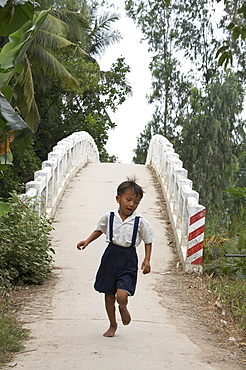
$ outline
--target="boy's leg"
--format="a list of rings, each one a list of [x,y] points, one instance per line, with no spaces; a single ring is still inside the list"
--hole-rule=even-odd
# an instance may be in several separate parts
[[[119,304],[119,309],[122,321],[122,322],[124,325],[128,325],[130,323],[131,319],[130,313],[129,312],[127,308],[128,300],[128,294],[125,290],[121,289],[117,289],[117,295],[116,295],[118,306]]]
[[[115,295],[105,294],[105,306],[110,323],[110,327],[109,328],[103,335],[106,337],[113,337],[117,329],[117,325],[115,313]]]

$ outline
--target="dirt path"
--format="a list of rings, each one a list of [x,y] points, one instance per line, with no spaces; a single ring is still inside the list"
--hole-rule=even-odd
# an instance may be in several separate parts
[[[205,326],[195,317],[187,318],[187,313],[182,307],[182,303],[177,300],[178,294],[171,295],[172,291],[177,293],[177,285],[175,281],[175,275],[167,274],[174,257],[171,247],[172,235],[169,225],[163,218],[158,191],[152,174],[146,167],[138,165],[106,164],[90,164],[79,173],[71,182],[61,202],[54,221],[55,229],[52,234],[53,245],[56,250],[55,265],[51,279],[39,289],[30,287],[27,301],[23,309],[21,318],[27,328],[31,330],[31,338],[26,343],[25,351],[17,355],[9,366],[16,369],[39,370],[68,370],[72,369],[95,370],[146,369],[191,370],[232,370],[243,369],[243,365],[238,362],[230,349],[216,347]],[[125,327],[120,323],[116,336],[112,338],[105,338],[101,335],[108,327],[102,295],[93,290],[93,284],[100,257],[106,245],[103,236],[82,252],[77,251],[75,247],[78,241],[87,236],[94,228],[100,216],[110,209],[116,208],[115,193],[118,184],[135,173],[140,184],[144,186],[145,194],[139,210],[149,221],[155,229],[156,239],[154,246],[151,274],[144,276],[140,272],[136,296],[130,299],[129,306],[133,320],[129,326]],[[139,261],[143,258],[143,247],[139,246]]]

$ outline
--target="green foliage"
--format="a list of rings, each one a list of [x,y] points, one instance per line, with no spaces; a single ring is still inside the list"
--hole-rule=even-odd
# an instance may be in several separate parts
[[[3,171],[9,168],[13,161],[13,156],[11,152],[9,147],[9,143],[14,140],[16,145],[21,149],[25,147],[27,139],[31,134],[31,130],[28,126],[16,112],[8,102],[4,96],[0,92],[0,144],[1,142],[0,151],[1,149],[0,158],[0,171]]]
[[[18,68],[30,44],[30,42],[41,25],[48,13],[47,11],[42,11],[37,18],[35,16],[35,22],[29,20],[13,33],[8,35],[9,37],[9,41],[3,47],[0,53],[0,88],[2,92],[4,92],[11,79],[16,72],[16,68]],[[0,14],[3,12],[1,10]]]
[[[225,255],[246,255],[246,220],[245,197],[245,188],[234,187],[226,190],[233,195],[232,202],[234,203],[232,208],[233,212],[230,216],[228,225],[226,229],[220,229],[221,222],[216,221],[216,218],[210,216],[207,223],[205,232],[206,236],[204,248],[204,257],[203,261],[204,265],[204,272],[211,274],[232,276],[240,279],[246,279],[246,257],[229,257]],[[238,199],[242,198],[242,203],[238,205]]]
[[[215,51],[218,45],[218,41],[214,36],[218,30],[218,26],[214,20],[215,8],[214,0],[202,0],[198,2],[191,0],[186,1],[180,0],[174,3],[174,7],[175,11],[174,15],[175,39],[175,45],[189,61],[192,64],[191,69],[195,66],[195,73],[199,72],[199,78],[202,82],[209,83],[217,69],[216,62],[214,56]]]
[[[239,134],[238,127],[244,124],[240,118],[238,118],[243,108],[243,100],[242,87],[236,76],[230,72],[224,79],[218,76],[207,87],[204,93],[196,88],[191,89],[190,103],[191,107],[189,113],[183,118],[183,122],[179,121],[180,127],[180,138],[175,139],[175,149],[179,154],[184,163],[184,167],[189,171],[189,177],[194,181],[194,188],[199,192],[201,201],[211,212],[225,212],[228,205],[228,196],[223,192],[229,187],[235,184],[234,174],[238,169],[237,148],[243,143],[243,137]]]
[[[151,138],[156,134],[162,134],[162,128],[159,122],[161,122],[161,114],[157,108],[153,115],[153,117],[151,121],[147,124],[144,130],[137,139],[137,148],[133,150],[135,155],[134,155],[133,159],[134,163],[141,164],[145,164],[147,157],[147,155]]]
[[[113,26],[116,21],[119,20],[119,16],[117,13],[110,11],[102,11],[103,3],[102,1],[101,5],[98,1],[94,1],[90,2],[85,2],[90,5],[87,5],[88,17],[90,21],[90,25],[87,37],[86,50],[90,56],[92,55],[94,56],[99,55],[106,51],[107,47],[117,42],[121,39],[121,35],[119,31],[115,28]],[[106,5],[109,6],[109,4]]]
[[[176,111],[180,98],[179,94],[180,90],[177,86],[182,78],[180,71],[180,61],[175,53],[177,49],[174,45],[176,34],[174,31],[172,23],[174,6],[165,1],[156,2],[150,1],[143,2],[139,0],[127,4],[127,13],[140,27],[143,33],[143,38],[148,40],[149,49],[152,55],[151,62],[149,66],[152,76],[152,92],[148,98],[150,104],[155,102],[161,112],[162,112],[159,124],[162,129],[163,136],[167,136],[170,127],[172,123],[172,118],[176,116]]]
[[[0,170],[2,171],[8,168],[12,161],[12,154],[7,151],[7,136],[10,131],[14,131],[15,140],[19,142],[23,147],[26,136],[30,134],[30,129],[18,114],[14,110],[5,98],[5,97],[10,101],[14,91],[10,84],[13,77],[17,74],[22,74],[23,68],[21,63],[25,56],[28,48],[35,34],[47,15],[48,11],[42,11],[39,15],[34,17],[34,3],[28,1],[17,6],[8,0],[4,7],[0,7],[0,20],[2,20],[0,30],[0,59],[0,89],[1,93],[0,97],[1,101],[0,122],[0,138],[4,143],[4,153],[0,159]]]
[[[131,88],[127,82],[126,76],[129,71],[129,66],[125,63],[124,58],[119,58],[112,66],[109,71],[100,71],[97,63],[79,57],[74,61],[68,58],[65,63],[67,70],[74,70],[74,74],[81,83],[81,87],[77,92],[63,88],[56,80],[51,80],[52,83],[46,87],[45,91],[40,88],[36,96],[41,116],[41,122],[35,136],[35,144],[36,152],[41,160],[45,160],[48,154],[57,142],[72,133],[78,131],[87,131],[94,138],[100,154],[100,161],[107,161],[108,157],[104,147],[108,138],[108,129],[115,127],[107,112],[108,107],[115,112],[118,105],[122,104],[125,100],[127,95],[131,93]]]
[[[118,105],[122,104],[131,90],[126,78],[129,68],[123,58],[118,58],[109,71],[100,71],[99,65],[94,58],[96,54],[103,52],[108,45],[119,40],[119,33],[112,26],[118,17],[115,13],[105,12],[99,12],[99,3],[95,2],[82,4],[75,1],[66,5],[75,9],[75,2],[77,5],[76,14],[84,17],[88,24],[83,26],[84,33],[78,34],[81,29],[76,22],[72,22],[71,11],[62,8],[63,4],[59,5],[55,3],[51,13],[64,22],[68,28],[67,38],[78,46],[75,50],[71,45],[55,51],[55,56],[72,76],[77,80],[80,86],[75,89],[61,83],[56,75],[48,70],[44,77],[40,78],[39,58],[31,63],[35,68],[33,74],[36,94],[35,95],[41,119],[35,138],[36,153],[43,161],[57,142],[75,131],[87,131],[94,139],[99,150],[101,160],[110,160],[104,147],[108,139],[108,129],[115,127],[107,112],[108,107],[115,112]],[[81,53],[82,46],[86,53]]]
[[[232,187],[225,190],[225,191],[231,194],[235,200],[236,199],[243,198],[245,202],[246,200],[246,187],[242,188],[243,187]]]
[[[232,66],[233,60],[233,58],[232,51],[230,50],[228,45],[224,45],[218,49],[215,57],[217,58],[219,57],[218,61],[218,65],[219,67],[224,65],[225,70],[226,69],[229,63],[229,61]]]
[[[127,75],[130,71],[130,67],[126,63],[124,57],[120,57],[112,65],[109,71],[101,71],[101,79],[99,83],[99,91],[103,101],[105,109],[110,108],[114,112],[116,111],[118,106],[122,104],[126,99],[126,97],[132,93],[132,89],[127,81]]]
[[[246,279],[246,258],[242,257],[226,257],[225,254],[246,254],[246,233],[242,230],[239,236],[232,239],[225,238],[219,235],[215,235],[209,239],[205,239],[204,254],[204,273],[212,274],[223,276],[231,276],[240,279]]]
[[[147,157],[148,150],[150,141],[152,137],[152,128],[150,124],[147,124],[144,130],[137,139],[137,147],[138,148],[134,149],[134,153],[133,162],[137,164],[145,164]]]
[[[232,213],[230,219],[230,223],[227,230],[228,236],[229,237],[240,236],[242,231],[246,229],[246,211],[245,202],[243,205],[243,202],[238,205],[238,200],[234,200],[232,209]]]
[[[41,162],[34,151],[33,144],[29,143],[23,153],[19,151],[16,145],[12,144],[13,160],[13,164],[8,170],[3,172],[3,176],[0,179],[0,197],[6,200],[9,198],[11,192],[15,191],[22,194],[26,182],[33,180],[33,173],[41,168]]]
[[[0,202],[0,218],[3,214],[8,213],[9,209],[10,209],[10,205],[8,203],[4,202]]]
[[[5,286],[22,283],[40,284],[48,277],[51,269],[52,258],[51,253],[54,252],[51,246],[49,235],[52,229],[51,225],[51,221],[44,216],[39,217],[34,208],[35,202],[31,199],[22,202],[14,192],[10,201],[11,206],[9,212],[0,218],[0,285]]]
[[[227,14],[225,18],[222,22],[223,25],[229,35],[227,40],[224,40],[223,45],[218,49],[216,54],[216,58],[218,58],[218,66],[222,66],[226,69],[229,63],[230,63],[232,67],[234,57],[235,58],[238,59],[238,53],[237,49],[243,50],[245,45],[246,35],[246,4],[244,0],[234,1],[228,0],[224,0],[225,10]],[[218,3],[222,0],[217,0]],[[240,63],[240,57],[239,60]]]
[[[244,106],[244,73],[235,73],[231,70],[225,71],[218,71],[215,55],[219,42],[215,37],[217,30],[224,26],[215,20],[215,2],[208,0],[203,0],[199,2],[181,0],[170,3],[169,7],[164,1],[145,1],[137,0],[133,2],[127,2],[127,14],[134,19],[141,29],[152,53],[153,57],[149,67],[152,75],[152,92],[148,100],[156,105],[156,110],[151,120],[140,135],[135,151],[134,162],[139,163],[144,163],[146,158],[148,145],[153,134],[158,133],[167,137],[174,145],[175,151],[179,154],[184,166],[188,171],[188,176],[193,182],[193,188],[200,193],[200,201],[207,209],[207,220],[219,228],[230,226],[233,217],[237,215],[243,201],[232,202],[229,194],[225,191],[228,187],[245,186],[245,121],[242,117]],[[187,63],[188,72],[184,75],[178,59],[183,60],[185,56]],[[232,1],[228,0],[227,9],[228,15]],[[214,233],[219,233],[215,228]],[[241,50],[237,50],[238,56]]]
[[[0,57],[1,66],[0,83],[6,95],[28,124],[36,131],[41,117],[41,126],[35,139],[36,151],[42,160],[46,159],[48,153],[58,141],[75,131],[86,130],[93,136],[100,152],[101,160],[112,160],[108,156],[104,147],[108,138],[107,131],[115,126],[107,112],[107,107],[115,111],[118,105],[123,103],[131,89],[126,79],[129,68],[122,57],[117,60],[109,71],[101,72],[99,66],[94,58],[102,52],[110,45],[120,39],[120,33],[113,26],[114,22],[119,19],[118,15],[109,11],[99,12],[100,4],[96,2],[65,1],[58,3],[51,0],[41,2],[37,10],[31,2],[22,2],[16,11],[14,2],[10,2],[0,9],[0,17],[4,13],[8,20],[11,12],[15,14],[13,18],[14,33],[7,38],[0,34],[0,42],[3,47]],[[23,15],[23,23],[19,24],[18,16],[21,12],[28,13]],[[12,156],[9,152],[5,156],[12,163]],[[17,187],[10,181],[8,190]],[[3,164],[0,169],[5,169],[10,165]],[[27,15],[31,18],[25,23]],[[44,10],[52,6],[49,12]],[[3,140],[7,134],[5,129]],[[2,191],[6,195],[5,187]]]
[[[0,21],[0,36],[7,36],[19,29],[22,25],[28,21],[33,19],[35,6],[36,6],[35,2],[31,1],[25,1],[21,4],[17,2],[11,1],[5,1],[5,3],[1,2]]]
[[[246,290],[245,277],[242,279],[234,279],[230,277],[220,277],[220,278],[212,280],[209,285],[209,289],[218,297],[219,296],[222,303],[225,307],[230,309],[230,311],[241,329],[246,330]]]
[[[227,257],[224,255],[246,255],[246,211],[244,206],[234,208],[238,211],[230,218],[230,224],[227,230],[220,229],[221,223],[218,216],[208,219],[205,231],[207,236],[204,247],[203,268],[204,273],[211,276],[209,288],[215,294],[230,311],[240,327],[244,330],[246,329],[246,286],[245,282],[246,276],[246,257]],[[244,197],[244,192],[237,189],[230,188],[229,193]],[[233,198],[235,204],[238,200]]]

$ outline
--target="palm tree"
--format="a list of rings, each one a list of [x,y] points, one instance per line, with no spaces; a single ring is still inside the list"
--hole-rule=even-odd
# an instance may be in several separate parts
[[[111,26],[118,18],[117,14],[106,12],[98,16],[99,4],[89,6],[85,0],[80,3],[76,1],[59,2],[47,0],[42,0],[40,3],[40,9],[34,11],[37,13],[48,6],[52,6],[48,15],[33,38],[22,61],[24,67],[22,73],[14,78],[11,83],[15,90],[11,103],[18,108],[23,118],[34,131],[36,130],[40,119],[35,100],[35,95],[33,77],[35,75],[39,82],[39,87],[45,86],[45,82],[52,76],[58,80],[65,86],[76,91],[79,87],[79,83],[64,66],[59,56],[59,51],[63,54],[69,47],[73,48],[73,52],[81,56],[88,58],[96,63],[94,57],[104,51],[107,46],[119,40],[120,36],[118,31],[112,30]]]
[[[86,50],[88,54],[92,56],[96,56],[104,53],[108,46],[119,41],[121,37],[119,30],[113,28],[114,23],[119,19],[119,14],[114,12],[106,11],[101,12],[97,3],[95,6],[91,7],[88,16],[90,24],[90,28],[88,33],[87,38]]]

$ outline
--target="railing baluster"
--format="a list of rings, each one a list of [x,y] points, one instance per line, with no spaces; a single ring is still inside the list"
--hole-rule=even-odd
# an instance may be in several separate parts
[[[193,271],[202,272],[202,262],[204,233],[205,215],[205,207],[199,204],[199,194],[192,189],[192,181],[187,178],[188,172],[182,167],[183,165],[179,158],[178,154],[174,152],[172,144],[164,137],[160,135],[155,135],[152,139],[150,143],[146,164],[153,167],[159,179],[162,189],[163,194],[167,203],[170,220],[172,224],[178,252],[185,271]]]
[[[66,187],[70,180],[75,174],[75,173],[89,162],[99,162],[99,152],[93,139],[87,132],[81,131],[83,132],[77,132],[62,140],[54,147],[52,152],[48,154],[48,160],[42,163],[42,170],[34,172],[34,181],[31,181],[26,184],[26,193],[20,197],[23,199],[26,197],[33,197],[38,201],[37,210],[39,214],[45,213],[50,217],[54,216],[57,206]]]

